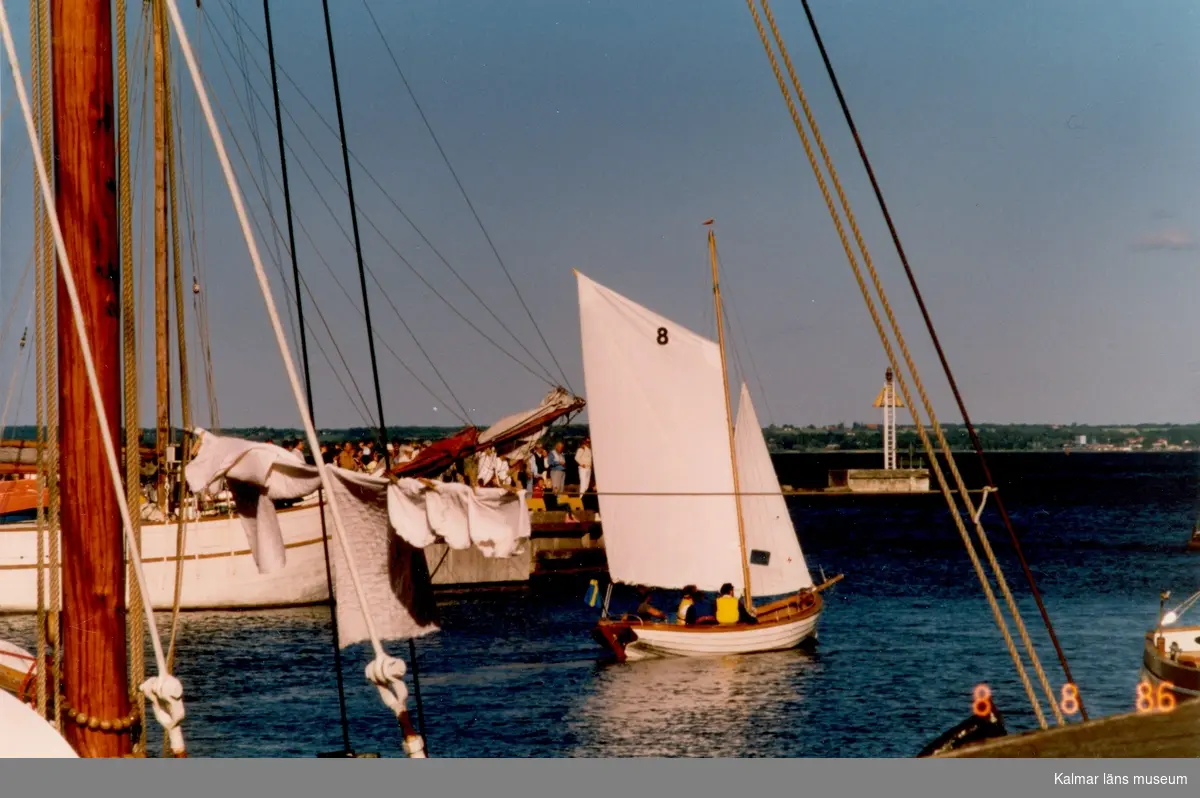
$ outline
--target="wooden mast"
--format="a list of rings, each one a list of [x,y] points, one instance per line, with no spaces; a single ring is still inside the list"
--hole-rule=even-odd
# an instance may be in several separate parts
[[[704,223],[708,228],[708,245],[712,274],[714,302],[719,344],[727,422],[732,466],[734,491],[738,525],[739,542],[744,583],[744,602],[748,613],[754,614],[742,506],[736,449],[734,424],[727,366],[720,294],[715,234],[712,228],[713,219]]]
[[[170,437],[169,316],[168,293],[168,248],[166,174],[166,107],[165,9],[162,0],[152,0],[152,16],[154,95],[154,215],[155,221],[154,284],[156,374],[156,426],[155,447],[157,467],[156,492],[157,502],[165,517],[169,510],[167,479],[166,452]]]
[[[116,494],[108,478],[103,444],[64,280],[57,280],[61,450],[67,454],[60,461],[62,547],[64,736],[82,757],[118,757],[132,752],[132,737],[127,729],[115,733],[99,726],[123,727],[130,715],[125,637],[124,540]],[[121,414],[121,372],[119,290],[119,234],[116,190],[111,3],[51,0],[54,150],[56,205],[68,254],[75,269],[77,289],[112,439],[120,440],[115,421]]]

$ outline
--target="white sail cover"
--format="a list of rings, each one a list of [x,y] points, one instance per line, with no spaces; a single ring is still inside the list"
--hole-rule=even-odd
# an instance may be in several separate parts
[[[476,548],[485,558],[507,558],[521,552],[521,544],[531,536],[531,523],[523,492],[405,478],[394,480],[328,467],[332,490],[339,507],[376,630],[382,639],[401,639],[422,636],[439,630],[426,565],[420,550],[438,541],[454,549]],[[273,500],[302,498],[321,487],[318,471],[277,446],[246,441],[195,430],[200,445],[184,471],[189,488],[198,494],[223,478],[233,494],[259,573],[270,573],[286,567],[286,552]],[[329,551],[332,560],[340,646],[345,647],[369,639],[369,633],[341,546],[333,539],[332,516],[326,504],[326,526],[331,537]]]
[[[751,593],[756,599],[794,593],[802,588],[811,587],[813,583],[785,502],[747,386],[743,382],[739,399],[735,436],[735,443],[747,554],[750,564]]]
[[[583,357],[590,430],[609,571],[614,582],[677,589],[691,584],[712,592],[728,581],[740,592],[743,580],[723,377],[718,345],[577,273]]]

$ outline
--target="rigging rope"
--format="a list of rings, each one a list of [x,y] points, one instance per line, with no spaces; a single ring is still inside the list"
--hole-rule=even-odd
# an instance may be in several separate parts
[[[404,265],[461,320],[502,353],[534,376],[553,387],[557,385],[556,380],[525,345],[523,341],[502,321],[429,239],[360,159],[351,151],[350,156],[364,174],[437,257],[479,303],[517,343],[542,371],[538,372],[504,348],[493,338],[478,327],[470,318],[460,311],[423,276],[415,268],[364,210],[359,207],[359,214]],[[336,131],[300,86],[286,71],[280,67],[279,71],[327,129],[336,136]],[[318,161],[342,191],[347,191],[308,137],[286,105],[283,110],[297,127],[297,131],[316,156]],[[227,51],[232,50],[213,23],[209,21],[210,30],[224,44]],[[297,161],[316,190],[318,198],[322,192],[303,167],[302,162]],[[239,15],[233,4],[228,4],[226,15]],[[338,219],[339,228],[349,240],[350,235]],[[262,72],[262,68],[256,60],[254,65]]]
[[[926,326],[980,463],[986,484],[992,488],[996,488],[980,439],[967,411],[966,406],[918,286],[913,272],[845,98],[811,10],[809,0],[801,0],[811,30],[865,169]],[[994,490],[994,502],[1004,524],[1065,675],[1067,682],[1075,684],[1074,678],[1053,626],[1001,495]],[[1089,718],[1081,698],[1077,700],[1083,721]]]
[[[29,364],[31,360],[32,350],[26,351],[28,325],[33,315],[34,307],[32,301],[27,314],[25,332],[20,341],[15,365],[7,392],[3,411],[0,415],[0,439],[4,438],[4,433],[7,429],[7,421],[9,409],[14,389],[17,385],[17,377],[21,376],[21,384],[20,391],[23,395],[24,384],[27,374]],[[27,352],[23,369],[21,368],[20,357],[20,352]],[[14,417],[19,417],[20,405],[20,395],[18,403]]]
[[[379,433],[379,452],[383,460],[385,473],[391,468],[391,457],[387,449],[387,428],[384,418],[380,379],[374,347],[374,332],[371,326],[365,267],[359,235],[357,206],[354,197],[351,165],[345,130],[343,109],[329,9],[328,0],[322,0],[327,43],[337,113],[339,136],[343,157],[346,185],[351,212],[352,222],[369,348],[371,369],[377,404]],[[409,646],[413,680],[418,709],[418,720],[422,739],[425,735],[424,720],[414,637],[409,637]],[[401,319],[407,330],[409,326]]]
[[[36,695],[39,712],[49,719],[49,705],[47,701],[48,677],[45,666],[47,658],[46,563],[46,525],[48,510],[44,501],[47,475],[46,432],[46,351],[48,346],[43,321],[45,310],[47,286],[44,273],[42,215],[45,211],[38,178],[35,171],[33,207],[34,255],[38,268],[35,284],[35,304],[37,311],[35,327],[36,371],[36,427],[38,509],[36,518],[37,596],[37,629],[36,652],[37,660]],[[30,0],[31,78],[37,91],[35,98],[36,127],[39,131],[44,124],[40,88],[40,77],[43,66],[40,49],[40,0]],[[31,148],[39,150],[39,135],[30,136]]]
[[[390,468],[390,458],[386,449],[387,433],[375,346],[375,337],[370,318],[370,304],[358,220],[358,212],[354,197],[352,172],[345,129],[343,108],[329,10],[328,0],[322,0],[329,59],[338,121],[339,139],[343,156],[346,186],[349,200],[351,221],[362,296],[362,307],[365,318],[369,356],[374,386],[379,434],[379,451],[384,461],[385,469]]]
[[[367,401],[364,396],[345,357],[337,343],[336,339],[333,335],[327,321],[316,304],[312,293],[308,288],[307,284],[304,283],[305,290],[308,291],[310,297],[314,299],[314,306],[322,323],[330,337],[330,341],[339,357],[350,381],[358,395],[358,401],[361,402],[361,406],[354,401],[353,397],[351,397],[352,404],[355,404],[355,410],[360,413],[366,425],[371,425],[370,412],[366,409]],[[213,104],[221,115],[227,129],[232,131],[233,127],[231,122],[219,104],[213,99]],[[243,164],[249,169],[249,162],[245,154],[237,140],[235,138],[234,145]],[[253,174],[248,175],[250,184],[254,186],[260,197],[263,197],[264,189],[254,179]],[[259,235],[265,238],[262,225],[259,222],[256,216],[251,216],[251,222],[258,231]],[[287,281],[285,273],[283,271],[281,263],[274,263],[285,285]],[[272,217],[268,219],[270,223],[278,232],[278,221]],[[291,303],[291,296],[285,293],[284,296],[285,302]],[[356,311],[361,312],[356,305],[352,304]],[[309,330],[313,332],[315,338],[315,332],[310,325]],[[401,365],[407,367],[401,360]],[[304,231],[303,226],[300,230]],[[304,281],[302,276],[302,284]]]
[[[475,207],[434,130],[396,58],[394,51],[388,42],[366,0],[361,1],[405,88],[441,156],[497,261],[517,296],[519,301],[568,389],[573,393],[566,375],[530,309]],[[493,317],[500,321],[493,312]]]
[[[847,218],[897,342],[947,462],[948,467],[959,489],[961,497],[1006,603],[1058,724],[1063,725],[1065,721],[1056,698],[1000,565],[995,555],[965,483],[904,338],[831,160],[774,19],[768,0],[761,0],[775,39],[778,43],[790,77],[800,99]]]
[[[930,463],[976,572],[1015,666],[1042,728],[1048,727],[1041,707],[982,565],[945,478],[919,412],[912,400],[903,372],[898,368],[894,351],[865,281],[806,133],[753,0],[746,1],[813,170],[844,249],[889,360],[895,370],[901,393],[914,418],[917,431],[930,458]],[[968,512],[974,517],[974,508],[949,449],[886,297],[822,140],[808,104],[770,11],[768,0],[761,1],[795,89],[840,199],[883,307],[937,436],[947,454],[948,463]],[[1037,673],[1059,724],[1064,723],[1062,715],[994,555],[979,522],[975,521],[976,530]]]
[[[47,482],[49,514],[47,526],[49,565],[50,636],[53,647],[53,662],[51,670],[51,695],[54,700],[54,717],[56,726],[61,724],[62,708],[59,700],[62,656],[60,630],[61,589],[59,476],[58,379],[55,261],[48,214],[44,211],[41,219],[42,253],[44,261],[45,309],[43,320],[45,330],[47,451],[48,455]],[[39,78],[42,109],[41,150],[43,160],[51,158],[53,142],[52,88],[50,7],[49,0],[40,0],[38,9],[39,19],[39,56],[42,62]]]
[[[165,0],[185,60],[215,148],[248,249],[260,290],[310,446],[315,453],[319,451],[319,440],[306,406],[300,382],[287,342],[234,170],[231,163],[189,40],[181,19],[176,0]],[[330,509],[338,541],[347,564],[347,569],[361,608],[375,658],[367,667],[366,676],[377,688],[382,701],[394,712],[404,733],[404,747],[409,756],[424,758],[424,740],[413,728],[406,705],[408,691],[403,679],[406,669],[404,661],[387,655],[375,625],[352,550],[344,533],[345,527],[337,500],[331,489],[330,477],[323,458],[313,457],[323,487],[328,496]]]
[[[172,751],[179,755],[184,753],[184,738],[179,726],[185,715],[182,699],[182,685],[167,669],[160,639],[154,621],[154,612],[146,594],[146,581],[141,559],[136,552],[136,543],[128,505],[122,485],[119,465],[106,410],[100,389],[91,345],[88,338],[80,300],[58,215],[53,206],[54,195],[45,159],[35,143],[38,139],[31,104],[26,92],[5,3],[0,0],[0,30],[33,151],[36,170],[58,257],[62,284],[66,291],[86,373],[89,391],[98,420],[110,478],[116,497],[137,580],[143,596],[143,605],[159,672],[140,686],[153,703],[155,715],[171,740]]]
[[[293,209],[287,170],[287,161],[276,71],[277,67],[270,13],[270,0],[262,0],[272,82],[277,137],[288,233],[288,250],[292,261],[296,307],[300,323],[300,341],[302,366],[304,374],[308,414],[315,419],[311,375],[305,331],[300,274],[296,250]],[[352,751],[338,626],[336,593],[333,578],[325,515],[325,499],[323,491],[318,491],[326,581],[328,589],[335,677],[339,703],[339,715],[344,751]],[[312,453],[314,460],[322,455],[319,450]]]
[[[133,217],[130,134],[126,2],[116,2],[118,187],[119,197],[121,300],[124,395],[124,458],[126,499],[130,507],[136,548],[140,556],[142,542],[141,523],[141,462],[140,449],[141,433],[139,413],[136,302],[133,263]],[[127,613],[131,686],[141,685],[145,678],[145,625],[141,613]],[[134,741],[134,753],[144,753],[146,743],[145,700],[137,691],[131,689],[131,700],[138,727],[137,737]],[[130,605],[137,607],[143,600],[131,563],[127,567]]]
[[[162,43],[164,81],[165,147],[168,204],[176,316],[177,340],[180,380],[179,387],[182,429],[177,496],[176,565],[171,620],[166,661],[168,670],[173,672],[179,628],[187,533],[186,486],[184,475],[189,458],[190,448],[187,444],[187,434],[191,427],[191,398],[190,393],[182,280],[181,241],[177,209],[177,191],[174,104],[171,77],[170,39],[168,30],[165,25],[161,27]],[[168,743],[164,739],[164,750]]]

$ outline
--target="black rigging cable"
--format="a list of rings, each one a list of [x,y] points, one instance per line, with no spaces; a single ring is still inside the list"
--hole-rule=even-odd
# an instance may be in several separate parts
[[[1068,664],[1010,518],[989,468],[980,439],[972,422],[924,301],[885,200],[862,142],[811,10],[809,0],[801,0],[809,25],[868,177],[928,331],[980,462],[987,485],[993,489],[994,500],[1024,573],[1068,682],[1075,683]],[[1087,720],[1088,716],[1080,699],[1079,706],[1082,719]]]
[[[565,373],[559,364],[541,329],[532,313],[484,224],[435,132],[416,96],[366,0],[361,1],[405,88],[441,156],[497,261],[521,303],[536,331],[568,389],[571,389]]]
[[[288,231],[288,244],[293,270],[302,360],[305,381],[307,408],[310,419],[313,419],[313,393],[305,330],[300,278],[295,240],[293,214],[287,168],[283,123],[281,115],[273,38],[269,7],[271,0],[263,0],[264,17],[272,77],[272,86],[282,182]],[[325,513],[324,490],[318,492],[325,569],[329,599],[332,643],[339,704],[340,721],[344,750],[348,754],[352,753],[337,616],[337,603],[333,580]],[[320,451],[313,451],[312,455],[314,459],[322,456]]]
[[[327,362],[349,397],[356,410],[367,425],[371,425],[371,414],[366,408],[367,402],[361,391],[344,354],[339,347],[326,318],[317,304],[310,288],[301,276],[302,283],[314,305],[315,310],[346,373],[358,396],[359,405],[346,387],[340,375],[321,346],[319,339],[315,339],[318,348],[325,356]],[[264,190],[254,177],[249,161],[236,136],[231,136],[235,149],[247,171],[247,183],[254,186],[261,200]],[[228,131],[233,131],[233,127],[221,104],[210,91],[210,101]],[[256,214],[249,212],[249,218],[259,238],[265,239],[267,236]],[[275,235],[282,234],[275,217],[269,217]],[[287,278],[280,263],[274,263],[284,284],[287,285]],[[284,297],[290,310],[293,300],[291,296],[285,293]],[[225,70],[227,77],[232,83],[232,79]],[[309,330],[314,332],[310,324]]]
[[[350,156],[364,174],[375,186],[387,201],[417,234],[430,250],[480,304],[484,309],[535,363],[544,370],[540,374],[505,349],[453,305],[415,269],[364,211],[359,209],[364,219],[405,265],[450,309],[482,337],[527,371],[552,386],[556,386],[556,381],[517,335],[509,328],[478,294],[468,281],[452,266],[448,260],[358,157],[350,150]],[[336,137],[337,132],[296,81],[281,67],[278,71],[314,113],[320,122]],[[317,155],[318,160],[330,173],[338,187],[346,191],[315,147],[300,128],[301,137]],[[229,2],[225,9],[227,17],[240,16],[238,11]],[[295,124],[295,118],[285,105],[284,111]],[[218,38],[220,33],[210,24]]]
[[[367,265],[367,271],[397,316],[400,322],[445,388],[449,393],[454,402],[462,412],[462,415],[455,413],[450,404],[425,383],[412,367],[392,348],[384,336],[381,341],[384,347],[410,376],[436,400],[439,406],[443,406],[465,424],[471,423],[464,405],[449,385],[444,376],[434,362],[385,290],[372,269]],[[296,165],[300,168],[302,174],[314,189],[314,194],[330,215],[347,241],[353,245],[353,239],[337,215],[312,176],[298,157],[295,148],[285,142],[287,150],[297,157]],[[337,286],[350,303],[358,315],[363,316],[363,312],[341,281],[327,258],[321,253],[320,249],[304,225],[299,225],[300,230],[312,247],[314,252]],[[321,157],[319,152],[303,132],[302,128],[296,128],[298,133],[314,152],[336,184],[337,179],[328,165]],[[232,57],[232,49],[211,20],[206,18],[206,21],[219,42]],[[316,298],[301,274],[300,281],[320,315],[319,306],[316,302]],[[248,178],[255,187],[261,198],[265,193],[265,188],[259,185],[251,173]],[[251,90],[252,97],[269,112],[267,105],[257,91]],[[221,66],[232,89],[234,85],[232,77],[222,60]],[[249,171],[249,163],[235,138],[235,144],[244,163]],[[282,189],[282,184],[272,170],[268,167],[267,172]],[[246,110],[234,90],[234,96],[240,110],[245,114]],[[273,217],[269,217],[277,235],[282,235]],[[332,333],[322,315],[322,320],[332,340]],[[363,214],[367,222],[374,228],[373,222]],[[349,367],[343,356],[343,363],[349,373]],[[368,411],[363,414],[364,421],[370,415]],[[295,118],[289,113],[288,117],[296,124]],[[353,374],[350,379],[355,383],[356,390],[358,390],[357,382],[353,380]],[[277,265],[277,269],[282,274],[282,267]],[[226,127],[230,126],[228,119],[225,119]],[[219,109],[224,119],[224,113],[217,104]],[[403,261],[403,256],[397,254]],[[362,404],[366,404],[365,397]]]
[[[381,388],[374,344],[374,336],[370,321],[369,299],[359,231],[357,207],[354,200],[351,165],[345,130],[344,120],[328,0],[322,0],[322,4],[340,138],[355,242],[372,371],[378,411],[380,452],[386,469],[390,468],[390,458],[386,449],[387,434],[383,411]],[[426,736],[415,641],[410,636],[409,644],[415,694],[418,710],[418,722],[422,738]]]

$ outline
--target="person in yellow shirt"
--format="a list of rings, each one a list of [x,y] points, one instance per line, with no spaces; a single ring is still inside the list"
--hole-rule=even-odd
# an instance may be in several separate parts
[[[734,594],[734,589],[731,583],[726,583],[720,588],[720,593],[716,601],[716,617],[718,624],[726,625],[738,624],[741,616],[738,599]]]

